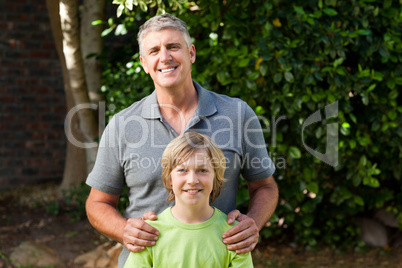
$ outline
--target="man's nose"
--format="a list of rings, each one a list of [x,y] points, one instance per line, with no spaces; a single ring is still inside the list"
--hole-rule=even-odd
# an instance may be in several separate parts
[[[160,57],[160,61],[162,62],[166,62],[171,60],[171,57],[170,52],[167,48],[163,47],[161,50]]]

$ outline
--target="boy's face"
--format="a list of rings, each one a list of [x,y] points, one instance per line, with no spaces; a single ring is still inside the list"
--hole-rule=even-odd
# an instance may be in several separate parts
[[[188,160],[175,167],[171,173],[171,183],[173,191],[175,195],[175,200],[176,206],[184,206],[203,205],[208,206],[210,195],[213,189],[213,184],[215,177],[215,173],[209,157],[205,150],[200,149],[190,156]]]

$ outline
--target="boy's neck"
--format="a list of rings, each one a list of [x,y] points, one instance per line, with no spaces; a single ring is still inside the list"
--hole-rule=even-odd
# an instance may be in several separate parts
[[[176,205],[175,206],[171,208],[171,212],[174,217],[175,218],[180,221],[184,223],[191,224],[195,224],[204,222],[212,217],[214,213],[214,208],[209,205],[200,207],[195,206],[189,207],[186,206],[184,207]]]

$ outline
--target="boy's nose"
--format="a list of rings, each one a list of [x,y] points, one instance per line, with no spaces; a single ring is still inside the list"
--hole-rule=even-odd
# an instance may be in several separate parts
[[[194,172],[190,172],[190,174],[188,174],[187,181],[188,184],[194,185],[198,183],[199,183],[199,181],[196,173]]]

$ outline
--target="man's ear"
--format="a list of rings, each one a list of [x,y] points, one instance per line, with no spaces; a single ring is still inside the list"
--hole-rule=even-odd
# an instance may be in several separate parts
[[[190,55],[190,60],[192,64],[195,62],[196,58],[196,50],[194,44],[192,44],[189,49]]]
[[[149,73],[148,70],[146,63],[146,61],[142,58],[144,57],[140,56],[140,61],[144,70],[147,74]]]

